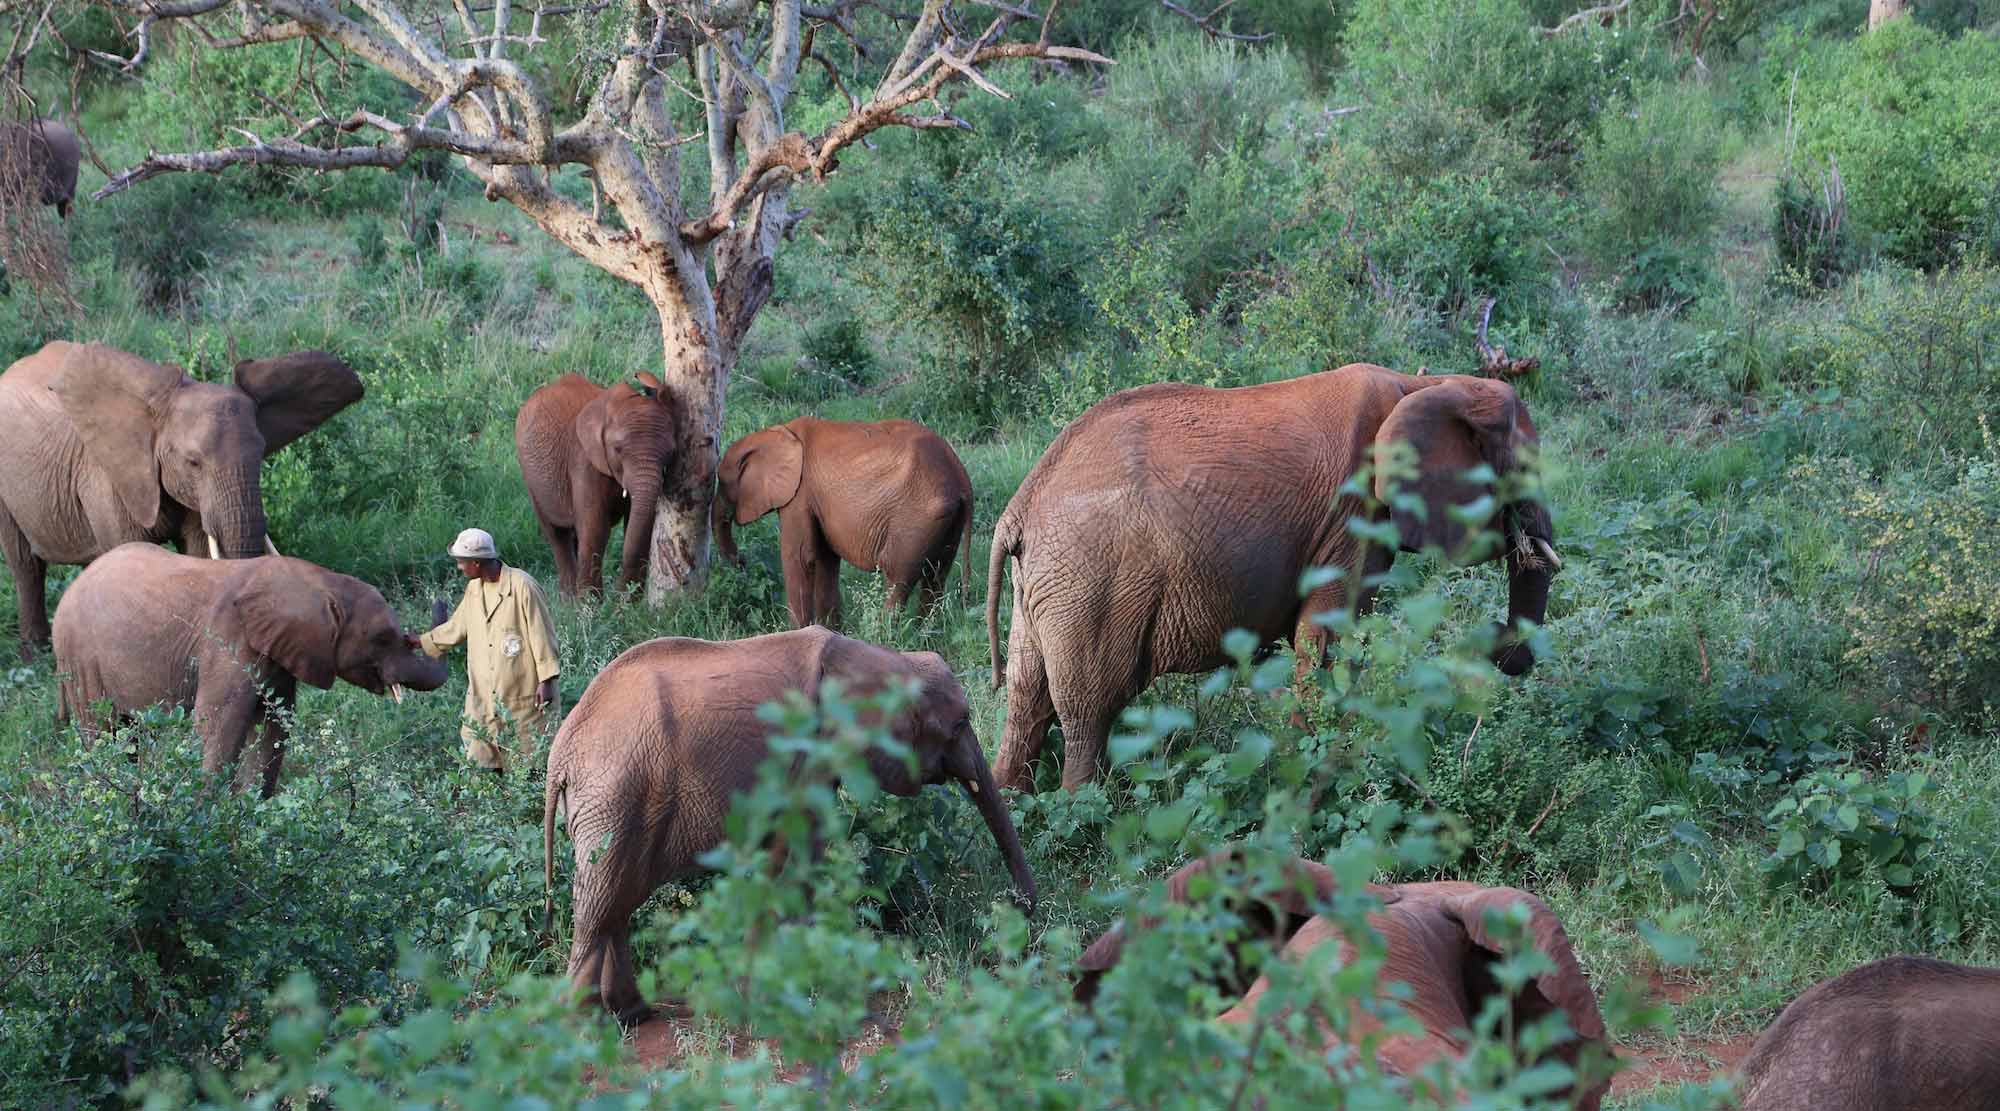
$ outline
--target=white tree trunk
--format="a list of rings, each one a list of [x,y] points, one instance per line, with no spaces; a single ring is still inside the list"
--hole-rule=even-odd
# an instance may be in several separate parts
[[[658,608],[672,594],[700,588],[705,580],[711,553],[709,514],[716,468],[720,457],[726,388],[730,370],[719,344],[714,341],[712,301],[708,306],[708,322],[700,319],[698,308],[675,296],[674,290],[654,298],[661,322],[663,351],[661,379],[680,409],[679,445],[663,483],[651,539],[646,591],[647,604]]]
[[[1871,31],[1886,23],[1906,14],[1909,0],[1871,0],[1869,12],[1868,26]]]

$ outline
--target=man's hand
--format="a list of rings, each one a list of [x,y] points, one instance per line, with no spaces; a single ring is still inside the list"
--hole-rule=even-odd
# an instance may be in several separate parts
[[[539,683],[536,693],[536,698],[539,705],[546,706],[554,703],[557,693],[557,680],[552,678]]]
[[[413,652],[417,651],[421,651],[421,640],[419,636],[411,633],[405,632],[403,635],[403,642],[406,648]]]

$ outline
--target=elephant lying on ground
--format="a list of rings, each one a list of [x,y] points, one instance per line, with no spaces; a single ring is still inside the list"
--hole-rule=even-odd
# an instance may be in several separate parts
[[[971,796],[1003,854],[1021,899],[1032,908],[1036,890],[1006,804],[1000,798],[973,727],[963,688],[940,655],[928,652],[900,653],[814,627],[728,642],[665,637],[634,646],[600,671],[563,723],[549,752],[544,817],[545,880],[553,891],[553,822],[563,813],[573,848],[573,942],[567,970],[574,983],[626,1023],[644,1015],[629,944],[630,916],[659,885],[696,871],[698,857],[722,842],[732,797],[754,786],[758,767],[769,753],[770,726],[757,717],[757,707],[796,689],[816,699],[824,679],[839,679],[851,695],[873,694],[891,680],[917,679],[924,688],[917,702],[889,727],[918,759],[918,773],[880,751],[869,753],[869,767],[885,791],[909,797],[928,784],[958,781]]]
[[[1811,987],[1792,1002],[1756,1042],[1742,1066],[1739,1090],[1743,1111],[1990,1111],[2000,1108],[2000,969],[1973,967],[1920,957],[1898,956],[1872,962]]]
[[[962,594],[969,594],[973,492],[968,474],[950,445],[930,429],[911,421],[849,422],[804,417],[748,435],[730,446],[721,461],[712,524],[723,557],[739,560],[732,529],[777,511],[788,610],[796,628],[816,623],[837,626],[840,609],[839,580],[841,560],[867,571],[881,570],[888,584],[887,609],[900,613],[913,589],[919,592],[922,613],[934,607],[955,555],[962,551],[966,561]]]
[[[1587,1053],[1609,1060],[1610,1048],[1594,996],[1559,921],[1539,898],[1525,891],[1452,881],[1368,886],[1385,905],[1368,919],[1387,944],[1387,957],[1377,977],[1377,998],[1389,998],[1390,984],[1406,983],[1412,991],[1400,1007],[1423,1027],[1423,1033],[1387,1035],[1376,1047],[1377,1061],[1392,1073],[1411,1077],[1433,1061],[1465,1052],[1466,1034],[1489,999],[1504,992],[1491,968],[1505,957],[1501,943],[1489,930],[1485,915],[1523,903],[1530,913],[1529,940],[1555,967],[1533,980],[1512,1001],[1509,1029],[1518,1031],[1559,1010],[1566,1017],[1572,1036],[1544,1056],[1596,1071],[1566,1093],[1578,1111],[1596,1111],[1610,1084],[1601,1061],[1585,1061]],[[1212,970],[1225,999],[1240,991],[1240,1000],[1217,1017],[1225,1023],[1251,1022],[1270,981],[1262,975],[1242,988],[1263,958],[1244,961],[1240,942],[1263,936],[1283,960],[1299,960],[1318,945],[1338,945],[1343,966],[1353,958],[1353,948],[1334,921],[1311,912],[1338,889],[1330,870],[1302,858],[1282,861],[1283,885],[1261,889],[1246,882],[1244,850],[1231,846],[1185,866],[1167,880],[1170,901],[1192,904],[1195,878],[1202,875],[1219,884],[1222,904],[1245,919],[1234,966]],[[1076,996],[1087,1003],[1096,997],[1103,977],[1119,963],[1132,930],[1153,925],[1142,921],[1135,926],[1119,925],[1097,938],[1079,960]],[[1383,1021],[1357,1005],[1350,1013],[1349,1038],[1360,1039],[1383,1030]],[[1329,1028],[1320,1027],[1329,1051],[1342,1044]]]
[[[183,552],[233,560],[272,552],[261,497],[262,461],[362,396],[363,386],[353,371],[332,355],[316,351],[236,364],[233,384],[200,383],[180,371],[108,347],[54,342],[0,373],[0,543],[16,584],[23,656],[49,641],[44,581],[48,564],[86,564],[121,543],[174,540]]]
[[[1070,424],[1043,454],[995,525],[988,580],[987,621],[995,684],[1008,687],[1006,724],[994,771],[1005,788],[1032,790],[1032,766],[1052,720],[1060,722],[1065,740],[1064,786],[1087,784],[1100,773],[1110,728],[1124,706],[1160,674],[1203,672],[1228,663],[1219,646],[1230,629],[1246,628],[1267,642],[1292,637],[1304,671],[1323,656],[1327,631],[1314,617],[1369,603],[1372,587],[1349,599],[1347,582],[1387,570],[1396,553],[1357,540],[1347,525],[1354,516],[1394,517],[1402,550],[1505,558],[1510,582],[1509,615],[1494,662],[1510,676],[1533,666],[1531,649],[1511,634],[1518,620],[1542,621],[1552,574],[1559,568],[1549,514],[1533,500],[1479,502],[1495,488],[1462,477],[1481,463],[1502,479],[1520,472],[1539,441],[1527,411],[1509,385],[1467,376],[1410,376],[1362,363],[1293,380],[1228,390],[1162,383],[1113,394]],[[1403,491],[1421,504],[1372,511],[1340,489],[1373,457],[1376,445],[1412,444],[1420,473]],[[1008,664],[1000,654],[998,609],[1008,560],[1016,562]],[[1505,542],[1481,552],[1476,539],[1489,522],[1462,523],[1453,509],[1471,504],[1496,516]],[[1298,596],[1301,573],[1327,565],[1348,575]],[[1378,471],[1376,499],[1386,505],[1392,490]]]
[[[601,592],[601,564],[612,527],[626,521],[619,576],[621,590],[644,580],[655,514],[664,472],[677,444],[676,415],[670,396],[655,375],[641,373],[629,381],[602,388],[575,374],[566,375],[532,393],[518,413],[515,437],[518,458],[543,535],[553,548],[560,591],[567,597]]]
[[[55,616],[54,639],[62,712],[90,734],[111,723],[97,717],[100,701],[122,716],[158,703],[190,709],[203,743],[203,769],[217,773],[237,763],[254,729],[258,734],[257,758],[238,769],[237,785],[258,784],[266,797],[276,791],[298,682],[328,690],[336,677],[376,694],[435,690],[446,681],[447,666],[412,648],[389,605],[371,585],[305,561],[276,556],[239,561],[217,561],[174,554],[150,543],[120,545],[88,566],[63,595]]]
[[[0,188],[20,187],[32,191],[38,203],[55,207],[59,218],[65,219],[74,199],[81,155],[78,137],[67,127],[54,119],[37,119],[24,123],[0,121]],[[20,175],[19,183],[4,179],[4,175]]]

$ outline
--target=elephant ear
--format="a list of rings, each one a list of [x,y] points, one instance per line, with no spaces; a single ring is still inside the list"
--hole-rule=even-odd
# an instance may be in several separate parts
[[[107,477],[122,508],[144,528],[157,525],[162,494],[156,446],[157,430],[174,393],[186,379],[179,369],[162,365],[101,345],[72,345],[52,386],[59,401],[77,430],[86,460]]]
[[[725,459],[723,474],[734,475],[737,492],[735,522],[740,525],[749,523],[788,504],[796,495],[802,478],[803,444],[791,429],[781,425],[754,434],[732,446],[729,454],[733,459]]]
[[[232,581],[230,602],[247,648],[269,659],[299,680],[321,689],[331,688],[335,677],[336,649],[345,614],[334,591],[323,580],[317,569],[283,557],[267,556],[255,560],[252,567]]]
[[[1378,464],[1374,480],[1375,497],[1391,507],[1402,550],[1416,552],[1433,545],[1451,555],[1457,555],[1477,530],[1484,529],[1499,509],[1491,481],[1467,481],[1466,472],[1485,463],[1497,477],[1514,471],[1521,445],[1534,439],[1534,430],[1514,389],[1501,381],[1451,375],[1410,392],[1398,403],[1376,433],[1377,452],[1392,444],[1407,443],[1416,450],[1416,479],[1399,481]],[[1407,503],[1412,494],[1422,506],[1420,511]],[[1400,506],[1393,495],[1405,495]],[[1474,519],[1463,520],[1469,510]]]
[[[1553,964],[1553,970],[1540,975],[1524,991],[1526,998],[1516,1001],[1517,1010],[1525,1008],[1531,1020],[1554,1008],[1563,1011],[1577,1039],[1602,1042],[1606,1032],[1593,990],[1575,956],[1563,925],[1546,903],[1531,893],[1516,888],[1481,888],[1444,899],[1442,909],[1447,918],[1458,923],[1470,943],[1488,952],[1505,955],[1503,943],[1490,928],[1488,916],[1502,914],[1517,903],[1528,906],[1530,917],[1527,940]]]
[[[573,425],[578,445],[589,465],[600,474],[611,477],[617,477],[611,466],[606,436],[610,425],[611,403],[615,392],[630,389],[621,385],[604,389],[579,411]]]
[[[255,402],[258,429],[264,440],[267,458],[361,398],[365,389],[357,374],[342,361],[328,352],[313,350],[262,360],[246,360],[235,365],[235,384]]]

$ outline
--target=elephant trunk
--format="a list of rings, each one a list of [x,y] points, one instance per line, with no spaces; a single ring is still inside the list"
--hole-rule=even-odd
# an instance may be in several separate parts
[[[213,541],[212,553],[223,559],[252,559],[266,554],[267,525],[258,484],[254,475],[249,480],[219,492],[207,500],[201,510],[203,527]]]
[[[414,651],[392,657],[381,665],[381,678],[384,685],[392,690],[402,686],[417,691],[433,691],[443,686],[450,671],[442,659],[434,659],[423,653]]]
[[[1006,861],[1017,893],[1017,902],[1027,914],[1032,914],[1037,901],[1037,890],[1007,805],[1001,797],[976,735],[967,727],[960,742],[960,763],[961,781],[987,825]]]
[[[1535,662],[1533,652],[1516,631],[1522,619],[1540,625],[1545,619],[1551,581],[1561,562],[1553,546],[1552,529],[1547,511],[1538,504],[1526,503],[1510,508],[1505,558],[1509,579],[1508,621],[1499,633],[1492,659],[1497,668],[1509,676],[1519,676],[1530,670]]]
[[[734,502],[724,486],[718,485],[712,504],[712,530],[718,552],[722,558],[733,564],[741,564],[741,559],[733,535]]]
[[[659,460],[633,464],[628,473],[626,488],[630,501],[620,567],[620,582],[622,587],[628,587],[644,579],[659,500],[661,479]]]

